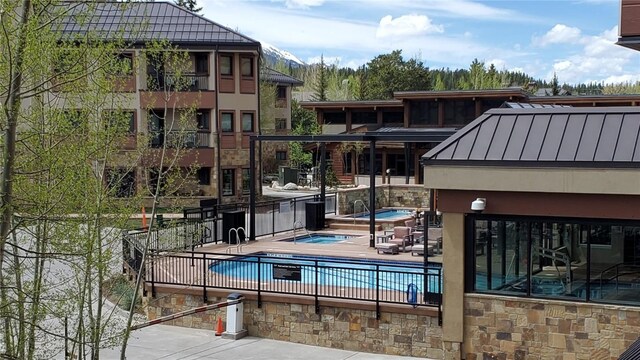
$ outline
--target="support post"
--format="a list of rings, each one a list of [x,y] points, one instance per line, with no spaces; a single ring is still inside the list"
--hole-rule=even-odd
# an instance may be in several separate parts
[[[256,141],[252,136],[250,139],[250,146],[249,150],[250,154],[249,164],[250,192],[250,200],[249,231],[249,241],[255,241],[255,219],[256,191],[255,186],[256,176],[255,165],[256,161],[255,146]]]
[[[376,149],[375,148],[375,140],[371,139],[370,142],[370,162],[370,179],[369,202],[369,210],[370,240],[370,247],[373,248],[375,247],[375,215],[376,205],[375,198],[376,194],[375,179],[376,174],[375,169],[376,169],[375,158]]]

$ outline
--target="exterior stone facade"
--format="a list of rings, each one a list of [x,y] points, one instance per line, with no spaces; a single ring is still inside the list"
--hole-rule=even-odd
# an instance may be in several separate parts
[[[319,315],[315,313],[315,305],[308,299],[300,300],[306,304],[271,301],[263,301],[261,309],[255,300],[247,299],[244,303],[244,324],[251,336],[354,351],[422,357],[438,359],[452,359],[457,358],[444,353],[446,348],[447,353],[459,351],[459,344],[444,344],[442,340],[442,330],[438,324],[437,315],[433,316],[423,310],[399,312],[382,311],[380,319],[376,319],[376,314],[371,306],[352,304],[345,306],[321,306]],[[158,289],[156,297],[145,299],[147,314],[149,320],[202,305],[202,294],[188,294],[181,292],[165,293]],[[221,309],[198,313],[168,322],[167,324],[179,326],[214,330],[218,316],[226,323],[226,309]],[[223,298],[209,297],[209,302],[227,301]]]
[[[463,352],[467,360],[482,359],[504,359],[527,360],[533,359],[582,360],[592,359],[596,360],[615,359],[640,336],[640,309],[636,308],[608,305],[567,302],[550,300],[499,297],[488,295],[466,294],[465,299]]]
[[[418,208],[427,209],[429,205],[429,192],[421,185],[385,185],[376,187],[376,209],[387,207],[401,207],[414,209]],[[338,193],[338,214],[351,214],[354,212],[353,205],[356,200],[363,200],[367,207],[371,209],[369,202],[369,187],[362,187],[351,189],[341,189]],[[363,210],[359,208],[355,210],[359,212]]]

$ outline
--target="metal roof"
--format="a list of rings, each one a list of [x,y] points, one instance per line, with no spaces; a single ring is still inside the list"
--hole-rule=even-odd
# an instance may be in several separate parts
[[[260,43],[170,2],[98,2],[90,4],[74,2],[66,2],[61,5],[69,8],[60,19],[59,29],[66,39],[72,39],[77,36],[84,36],[90,32],[103,39],[120,39],[138,44],[154,40],[167,40],[174,44],[205,45],[249,45],[259,47]]]
[[[469,98],[493,98],[497,97],[502,98],[506,96],[520,98],[527,98],[528,94],[520,87],[509,87],[511,88],[475,90],[454,90],[432,91],[410,91],[394,92],[393,96],[396,99],[421,99],[452,98],[458,99]]]
[[[285,74],[269,68],[268,68],[261,72],[261,77],[266,81],[274,83],[283,84],[289,84],[293,86],[303,85],[304,82],[295,78]]]
[[[561,167],[596,167],[603,168],[640,166],[640,107],[628,107],[578,108],[569,107],[565,108],[501,109],[490,110],[424,155],[422,159],[423,164],[443,164],[485,166],[538,166]]]
[[[528,103],[510,102],[506,102],[500,107],[503,108],[554,108],[571,107],[570,105],[566,105],[546,104]]]
[[[630,347],[626,350],[619,356],[618,360],[631,360],[640,359],[640,338],[633,342]]]

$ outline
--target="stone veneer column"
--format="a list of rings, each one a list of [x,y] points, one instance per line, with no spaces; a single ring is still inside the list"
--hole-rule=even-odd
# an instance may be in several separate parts
[[[443,335],[443,348],[445,355],[445,359],[460,359],[460,348],[463,341],[464,297],[464,214],[456,213],[443,213],[443,264],[444,283],[443,294],[443,323],[442,327]]]

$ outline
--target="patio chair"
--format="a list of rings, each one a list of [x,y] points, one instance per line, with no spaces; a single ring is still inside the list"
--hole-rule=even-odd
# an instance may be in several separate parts
[[[392,238],[387,242],[398,245],[402,252],[407,252],[414,243],[413,237],[411,233],[411,228],[404,226],[397,226],[393,228]]]

